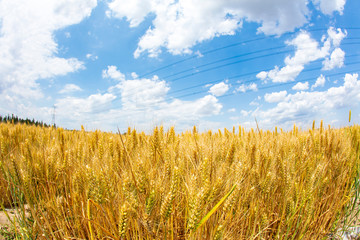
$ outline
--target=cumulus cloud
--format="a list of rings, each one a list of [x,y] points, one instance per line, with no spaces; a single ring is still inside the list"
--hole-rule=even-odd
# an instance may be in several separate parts
[[[78,86],[74,84],[66,84],[63,89],[62,89],[58,92],[62,94],[75,92],[79,91],[82,91],[82,89]]]
[[[255,22],[260,25],[257,31],[270,35],[275,34],[279,35],[285,32],[290,31],[307,23],[311,13],[308,8],[309,1],[303,0],[270,0],[266,1],[260,0],[227,1],[209,0],[181,0],[177,1],[171,0],[136,0],[132,1],[122,0],[113,0],[107,4],[109,8],[107,13],[108,17],[124,18],[130,23],[130,27],[137,27],[150,13],[155,16],[152,21],[152,25],[140,39],[137,49],[134,54],[137,59],[143,52],[147,52],[150,57],[156,57],[165,47],[171,54],[178,54],[191,53],[191,47],[198,43],[223,35],[233,35],[237,31],[241,29],[243,21]],[[312,0],[318,5],[320,10],[327,14],[337,11],[342,12],[346,0]]]
[[[246,117],[250,115],[251,113],[251,111],[249,111],[241,110],[240,112],[243,117]]]
[[[138,26],[151,11],[154,6],[155,1],[143,0],[133,0],[129,1],[125,0],[114,0],[116,1],[109,2],[108,5],[110,11],[107,11],[107,13],[108,17],[125,18],[130,22],[130,27],[134,27]]]
[[[335,30],[334,28],[330,27],[327,32],[328,37],[324,35],[322,39],[323,46],[318,46],[320,45],[316,40],[312,38],[308,32],[302,31],[293,39],[285,42],[287,45],[295,47],[295,51],[294,56],[287,56],[284,61],[285,65],[284,67],[280,68],[276,65],[271,71],[262,71],[257,74],[257,78],[258,78],[264,81],[270,80],[276,83],[282,83],[294,81],[298,75],[302,72],[306,64],[321,59],[325,59],[323,63],[323,69],[328,70],[342,66],[344,61],[345,53],[338,47],[343,39],[346,35],[346,32],[344,32],[340,29]],[[330,58],[327,57],[335,46],[335,48],[331,54]]]
[[[248,104],[251,106],[258,106],[261,104],[255,100],[252,101]]]
[[[217,98],[213,96],[209,95],[206,96],[195,101],[195,109],[194,113],[199,115],[200,116],[206,116],[217,115],[219,114],[221,109],[222,109],[222,105],[219,103]]]
[[[161,119],[167,119],[180,125],[186,124],[187,123],[190,127],[193,123],[202,118],[211,116],[219,114],[223,106],[219,103],[217,98],[210,95],[208,95],[194,101],[187,101],[175,100],[169,103],[163,108],[157,112]]]
[[[199,42],[223,35],[234,35],[236,30],[240,28],[242,24],[241,19],[237,16],[226,11],[223,6],[219,5],[214,1],[185,1],[181,0],[177,2],[169,1],[150,1],[153,7],[151,11],[157,15],[153,22],[154,27],[148,29],[146,33],[139,40],[138,47],[134,53],[135,58],[139,57],[141,53],[146,52],[152,57],[157,57],[163,47],[167,48],[169,52],[176,55],[181,54],[191,53],[190,48]]]
[[[259,72],[256,76],[257,78],[262,80],[265,81],[266,81],[266,80],[268,77],[268,72],[264,71]],[[278,69],[277,65],[275,68]]]
[[[336,68],[340,68],[344,65],[345,53],[344,51],[339,48],[336,48],[331,54],[330,58],[326,58],[323,62],[323,70],[330,70]]]
[[[110,78],[119,81],[124,81],[125,79],[125,75],[118,70],[117,71],[117,67],[112,65],[113,66],[108,66],[107,69],[103,70],[102,73],[102,77],[105,78]]]
[[[248,104],[251,106],[258,106],[261,104],[257,101],[260,101],[262,99],[261,96],[259,96]]]
[[[115,95],[108,93],[104,93],[106,94],[93,94],[85,98],[72,97],[68,97],[60,99],[58,99],[56,103],[57,111],[60,116],[64,115],[65,118],[74,116],[79,116],[83,113],[90,113],[96,110],[99,110],[100,108],[110,104],[112,101],[116,99]]]
[[[167,93],[170,89],[165,81],[161,80],[156,76],[150,79],[147,78],[139,79],[137,74],[133,72],[131,75],[132,79],[126,79],[125,75],[118,70],[116,66],[108,66],[107,70],[103,70],[102,78],[110,78],[119,81],[119,83],[109,88],[109,92],[113,92],[114,93],[119,92],[121,95],[121,99],[122,105],[124,109],[128,109],[141,108],[151,106],[155,106],[159,103],[164,101]]]
[[[244,93],[250,90],[255,91],[257,91],[258,90],[257,85],[256,83],[252,83],[248,85],[243,84],[239,86],[236,90],[236,91]]]
[[[221,96],[225,94],[229,89],[229,85],[223,82],[221,82],[219,83],[214,85],[209,89],[209,93],[213,94],[215,96]]]
[[[325,77],[321,74],[317,79],[314,85],[313,84],[311,88],[312,90],[318,87],[323,87],[325,85],[325,81],[326,81]]]
[[[1,33],[0,38],[0,91],[5,91],[14,95],[29,98],[38,98],[43,96],[38,84],[37,80],[66,74],[84,68],[83,63],[75,58],[62,58],[57,56],[58,48],[54,38],[54,31],[73,24],[77,24],[90,15],[92,10],[97,4],[97,0],[81,0],[77,1],[71,0],[52,1],[36,0],[32,1],[20,0],[0,1],[0,29]]]
[[[279,69],[276,65],[274,69],[267,72],[265,70],[256,75],[259,79],[264,80],[270,79],[273,82],[280,82],[282,83],[292,81],[297,77],[304,68],[304,66],[308,63],[324,57],[328,54],[329,48],[329,44],[326,44],[321,48],[316,40],[312,39],[309,33],[302,31],[291,41],[286,41],[286,44],[290,46],[294,46],[296,49],[295,53],[293,57],[287,56],[284,61],[285,66]]]
[[[341,42],[347,35],[347,31],[342,31],[340,28],[336,29],[334,27],[330,27],[327,32],[330,40],[334,47],[339,47],[341,43]]]
[[[134,72],[132,72],[131,75],[133,79],[139,78],[138,77],[138,75]]]
[[[195,124],[202,124],[205,117],[213,116],[219,114],[223,106],[214,95],[207,95],[200,98],[188,101],[168,97],[167,95],[170,89],[166,81],[160,79],[156,76],[149,78],[139,78],[136,73],[132,73],[128,79],[116,66],[109,66],[103,72],[103,77],[118,80],[118,83],[107,90],[113,96],[118,96],[118,98],[112,102],[112,106],[108,107],[104,106],[105,110],[100,112],[96,118],[101,119],[101,116],[104,116],[103,126],[113,126],[114,119],[121,119],[126,120],[128,125],[134,125],[140,128],[144,128],[149,127],[149,124],[163,124],[167,126],[176,125],[178,129],[183,130]],[[206,121],[206,127],[212,126],[212,122]],[[92,121],[93,126],[97,123]],[[110,118],[105,116],[111,116]]]
[[[116,88],[120,89],[121,94],[121,98],[122,104],[124,109],[129,109],[149,107],[156,107],[157,105],[165,100],[166,95],[170,88],[167,85],[165,81],[161,81],[156,78],[150,79],[138,79],[126,80],[119,83]]]
[[[14,95],[10,93],[4,92],[0,94],[0,112],[2,116],[7,115],[16,114],[18,117],[23,118],[35,119],[39,121],[42,121],[46,123],[51,123],[51,116],[53,109],[49,107],[42,107],[36,106],[29,101],[21,101],[24,99],[19,98],[19,96]]]
[[[194,101],[182,101],[177,99],[173,99],[172,102],[166,102],[166,95],[170,89],[165,81],[160,79],[155,75],[152,79],[145,78],[139,79],[124,79],[118,84],[109,90],[115,93],[116,89],[120,90],[121,98],[123,109],[128,110],[142,108],[156,109],[164,115],[171,115],[171,109],[175,110],[178,115],[184,115],[191,108],[193,114],[200,116],[206,116],[218,114],[222,107],[222,106],[214,96],[209,95]],[[124,76],[121,72],[112,66],[111,67],[113,73],[112,76],[116,77],[120,75]],[[134,72],[131,77],[138,77]]]
[[[346,0],[313,0],[314,3],[319,7],[322,12],[329,15],[336,11],[340,13],[341,15],[343,12],[344,6],[346,2]]]
[[[87,55],[86,53],[86,58],[94,61],[98,59],[98,56],[88,53]]]
[[[76,97],[69,97],[57,99],[55,104],[56,108],[56,117],[57,123],[61,123],[61,126],[77,129],[82,125],[87,123],[91,123],[93,127],[93,130],[100,128],[104,130],[111,130],[105,128],[105,129],[101,127],[101,120],[96,117],[99,116],[98,112],[102,112],[104,108],[107,109],[111,108],[113,102],[117,97],[109,92],[104,94],[93,94],[89,96],[84,98]],[[93,123],[98,120],[99,120],[99,124],[95,124]],[[105,114],[102,118],[106,120]],[[108,111],[105,112],[108,113]]]
[[[299,82],[291,88],[294,90],[301,91],[309,89],[309,83],[307,82],[301,83],[303,82]]]
[[[282,91],[278,92],[274,92],[269,94],[265,94],[264,98],[266,102],[272,103],[279,102],[283,100],[284,100],[287,95],[287,91]]]
[[[328,115],[333,112],[343,109],[354,109],[359,106],[360,98],[360,81],[358,78],[358,74],[346,74],[343,80],[343,85],[338,87],[333,87],[323,92],[317,91],[311,92],[303,91],[293,94],[289,94],[273,108],[266,110],[262,110],[257,113],[263,126],[272,127],[276,125],[287,125],[291,126],[294,122],[301,123],[301,119],[318,119]]]

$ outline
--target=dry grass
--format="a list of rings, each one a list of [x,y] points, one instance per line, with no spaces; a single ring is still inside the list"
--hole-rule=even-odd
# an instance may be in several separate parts
[[[242,128],[215,132],[198,133],[195,127],[192,132],[176,134],[173,127],[165,132],[163,127],[156,127],[151,135],[137,133],[135,129],[130,129],[123,135],[99,132],[70,131],[21,125],[0,124],[0,200],[3,204],[30,205],[30,217],[20,219],[18,233],[26,238],[79,239],[322,239],[339,227],[353,198],[359,191],[354,179],[359,177],[359,146],[360,126],[354,126],[340,129],[324,128],[301,131],[296,127],[291,131],[246,131]],[[235,185],[235,189],[220,206],[214,208]],[[210,217],[199,227],[200,222],[205,216]],[[216,211],[208,215],[212,209]]]

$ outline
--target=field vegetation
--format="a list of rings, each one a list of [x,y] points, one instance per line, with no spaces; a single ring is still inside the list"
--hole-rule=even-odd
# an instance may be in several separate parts
[[[3,207],[17,207],[18,215],[12,221],[12,235],[19,239],[327,239],[331,234],[335,237],[337,229],[349,227],[358,216],[360,162],[359,154],[360,126],[356,125],[338,129],[322,126],[308,130],[300,130],[295,126],[290,132],[277,129],[273,131],[254,130],[246,131],[242,127],[201,133],[197,129],[179,134],[172,128],[155,127],[151,135],[129,128],[125,134],[100,132],[74,131],[55,128],[6,123],[0,123],[0,201]]]

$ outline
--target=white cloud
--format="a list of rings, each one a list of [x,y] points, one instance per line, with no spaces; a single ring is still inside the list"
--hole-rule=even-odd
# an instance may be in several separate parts
[[[218,115],[222,108],[222,104],[219,103],[217,98],[211,95],[207,95],[199,99],[192,101],[186,101],[175,99],[173,101],[164,103],[163,102],[162,107],[155,111],[156,116],[163,120],[175,121],[179,124],[183,124],[187,122],[190,123],[207,116]]]
[[[125,80],[119,83],[116,87],[120,90],[122,103],[124,109],[142,108],[150,106],[155,107],[159,103],[164,102],[166,95],[170,88],[167,85],[165,81],[161,81],[154,79],[134,79],[132,80]]]
[[[124,80],[112,88],[111,91],[115,91],[116,88],[120,90],[122,106],[125,110],[150,108],[154,110],[156,109],[164,115],[168,115],[171,113],[170,108],[174,110],[180,115],[189,115],[183,112],[188,111],[191,107],[193,114],[200,116],[217,115],[222,107],[222,106],[214,96],[209,95],[194,101],[182,101],[175,99],[170,103],[166,101],[166,95],[170,89],[165,81],[159,80],[157,76],[155,76],[151,79],[144,78],[140,79]]]
[[[327,32],[330,39],[334,47],[339,47],[341,43],[341,42],[347,35],[347,31],[342,31],[340,28],[336,29],[332,27],[330,27]]]
[[[319,6],[321,11],[324,13],[329,15],[336,11],[340,13],[341,15],[343,12],[344,6],[346,2],[346,0],[313,0],[313,2]]]
[[[202,58],[204,55],[198,50],[193,54],[197,55],[198,58]]]
[[[86,53],[86,58],[94,61],[98,59],[98,56],[88,53],[87,55]]]
[[[303,82],[299,82],[291,88],[294,90],[301,91],[309,89],[309,83],[307,82],[301,83]]]
[[[233,35],[237,31],[242,28],[243,21],[254,22],[260,24],[258,31],[268,35],[275,34],[279,35],[288,31],[292,31],[308,22],[311,13],[308,8],[309,1],[305,0],[270,0],[266,1],[260,0],[227,1],[209,0],[181,0],[177,1],[171,0],[113,0],[107,4],[109,8],[107,13],[108,17],[124,18],[130,23],[130,27],[135,27],[144,21],[145,17],[151,13],[156,17],[152,21],[152,25],[140,39],[137,49],[134,54],[137,59],[143,52],[147,52],[150,57],[156,57],[165,47],[171,54],[178,54],[191,53],[191,47],[198,43],[223,35]],[[321,0],[312,0],[319,5],[320,10],[326,13],[337,11],[342,12],[343,7],[345,0]]]
[[[282,91],[278,92],[274,92],[269,94],[265,94],[264,99],[266,102],[273,103],[283,101],[287,95],[287,91]]]
[[[138,75],[134,72],[132,72],[131,75],[132,78],[134,79],[138,78]]]
[[[235,108],[232,108],[228,109],[228,112],[233,113],[231,112],[236,112],[236,109]]]
[[[241,19],[235,15],[230,15],[222,5],[212,0],[208,1],[193,1],[181,0],[177,2],[169,1],[149,1],[152,6],[151,11],[157,15],[153,22],[154,28],[149,28],[145,34],[139,40],[138,47],[134,53],[135,58],[139,57],[141,53],[148,52],[150,57],[157,57],[163,47],[167,48],[170,53],[177,54],[191,53],[190,48],[199,42],[223,35],[234,35],[236,30],[240,28],[242,24]],[[124,2],[121,0],[116,2]]]
[[[130,23],[130,27],[135,27],[139,25],[144,19],[152,10],[153,6],[152,6],[155,2],[156,1],[142,0],[130,0],[132,1],[124,0],[116,0],[111,2],[110,3],[109,1],[108,6],[111,11],[107,12],[108,16],[109,17],[114,16],[112,17],[121,18],[126,18]]]
[[[240,112],[243,117],[246,117],[250,115],[251,113],[251,111],[240,110],[242,111]]]
[[[255,101],[255,100],[252,101],[248,104],[251,106],[259,106],[260,104],[260,103]]]
[[[82,91],[82,89],[78,86],[74,84],[66,84],[63,89],[58,92],[62,94],[76,92],[78,91]]]
[[[70,113],[77,115],[81,113],[89,113],[95,110],[98,110],[99,107],[110,104],[113,100],[117,99],[115,95],[108,93],[104,93],[106,94],[93,94],[86,98],[68,97],[62,99],[58,99],[56,105],[57,108],[59,113],[61,112],[65,114],[65,113],[69,114]]]
[[[206,116],[217,115],[219,114],[221,109],[222,109],[222,106],[219,102],[218,104],[218,100],[216,97],[209,95],[206,96],[195,101],[195,106],[196,104],[195,110],[195,114],[199,115],[200,116]]]
[[[218,115],[223,107],[216,97],[212,95],[207,95],[201,98],[188,101],[167,97],[167,95],[170,89],[167,83],[156,76],[149,78],[139,78],[135,72],[131,74],[132,79],[126,79],[125,75],[120,72],[116,66],[109,66],[103,72],[103,77],[112,78],[119,80],[117,84],[108,89],[110,95],[119,96],[119,101],[114,101],[113,106],[102,111],[98,114],[95,119],[100,119],[104,118],[105,120],[101,122],[101,128],[114,128],[112,119],[123,119],[123,124],[132,125],[144,129],[149,128],[149,125],[163,124],[167,126],[176,125],[177,129],[184,130],[191,126],[199,124],[204,127],[219,126],[217,123],[206,121],[203,119],[206,117]],[[92,126],[96,126],[96,122],[92,121]],[[207,123],[204,126],[204,121]]]
[[[216,127],[220,127],[222,125],[210,121],[206,121],[205,117],[210,117],[219,114],[222,108],[222,105],[214,95],[206,95],[205,97],[190,101],[186,101],[178,99],[173,99],[168,101],[164,100],[156,102],[156,104],[149,104],[148,106],[142,107],[125,108],[126,106],[117,109],[113,107],[111,110],[104,112],[96,117],[98,119],[103,119],[100,126],[101,128],[114,129],[114,120],[121,119],[120,128],[126,128],[128,125],[135,126],[140,129],[150,129],[155,125],[163,124],[164,127],[175,126],[177,130],[182,131],[189,129],[195,125],[200,125],[204,128],[207,128],[212,125],[216,125]],[[92,126],[95,124],[93,121]]]
[[[209,93],[213,94],[215,96],[221,96],[225,94],[229,89],[229,85],[223,82],[221,82],[219,83],[214,85],[210,88]]]
[[[249,90],[255,91],[259,90],[257,89],[257,85],[256,83],[252,83],[248,85],[243,84],[239,86],[236,90],[236,91],[245,93],[246,92]]]
[[[268,76],[268,72],[264,71],[259,72],[256,76],[258,78],[265,81],[266,80]]]
[[[119,81],[119,83],[109,88],[109,92],[121,94],[121,100],[123,109],[132,109],[148,107],[155,107],[163,102],[164,102],[167,93],[170,89],[165,81],[159,79],[156,75],[151,79],[144,78],[142,79],[138,79],[138,75],[134,72],[130,74],[133,79],[126,79],[124,74],[119,71],[116,66],[108,66],[106,70],[103,70],[103,78],[111,78]]]
[[[86,98],[70,97],[63,98],[56,101],[56,114],[57,122],[62,126],[66,126],[72,128],[79,128],[83,124],[90,121],[94,118],[97,111],[101,111],[102,109],[111,107],[111,103],[116,99],[115,95],[108,93],[103,94],[94,94],[87,97]]]
[[[303,70],[308,63],[321,59],[325,59],[323,63],[323,69],[328,70],[342,66],[344,61],[345,53],[338,47],[343,39],[346,35],[346,31],[344,32],[340,29],[335,30],[334,28],[330,27],[327,32],[327,37],[324,35],[322,39],[323,45],[320,47],[318,42],[312,38],[308,32],[302,31],[291,41],[286,41],[285,43],[290,46],[294,46],[296,50],[293,57],[287,56],[284,61],[285,65],[284,67],[280,68],[276,65],[271,71],[262,71],[257,74],[257,78],[258,78],[264,81],[270,80],[276,83],[282,83],[294,81]],[[330,59],[327,57],[332,49],[335,48],[331,54]]]
[[[138,75],[133,72],[131,75],[133,79],[129,80],[126,79],[124,74],[119,71],[116,66],[108,66],[107,70],[103,70],[103,78],[111,78],[120,82],[118,84],[109,88],[109,91],[114,93],[118,91],[121,95],[121,100],[123,109],[132,109],[148,107],[154,107],[159,103],[163,102],[169,89],[165,81],[160,81],[156,75],[151,79],[143,78],[145,79],[138,79]]]
[[[41,107],[35,106],[29,101],[22,101],[18,96],[4,92],[0,94],[1,103],[0,106],[0,111],[1,115],[15,114],[19,117],[24,118],[35,119],[39,121],[42,121],[46,123],[51,123],[51,120],[52,108],[46,107]]]
[[[328,54],[329,49],[330,48],[328,40],[321,49],[318,43],[316,40],[312,39],[309,33],[302,31],[292,40],[285,43],[290,46],[294,46],[296,49],[295,53],[293,57],[287,56],[284,61],[285,66],[280,69],[276,65],[274,69],[267,72],[263,71],[258,74],[257,73],[257,77],[262,80],[270,79],[274,82],[285,82],[294,81],[295,79],[305,67],[303,66],[312,61],[323,58]]]
[[[257,88],[257,84],[253,83],[252,82],[249,86],[248,84],[248,89],[253,91],[257,91],[258,89]]]
[[[325,77],[321,74],[317,79],[314,85],[313,84],[311,88],[312,90],[315,89],[317,87],[323,87],[325,85],[325,81],[326,81]]]
[[[301,124],[303,118],[307,121],[310,119],[322,119],[339,110],[344,109],[348,111],[348,109],[355,109],[359,107],[360,97],[360,81],[358,78],[358,74],[346,74],[342,86],[329,88],[328,90],[321,92],[317,91],[311,92],[303,91],[292,94],[288,94],[285,99],[277,104],[276,107],[266,110],[259,111],[258,115],[262,125],[271,128],[276,125],[291,126],[295,122]]]
[[[118,81],[124,81],[125,79],[125,75],[119,71],[118,72],[117,67],[112,65],[113,66],[108,66],[108,68],[107,69],[102,71],[102,77],[105,78],[111,78]]]
[[[327,58],[323,61],[323,70],[329,70],[333,69],[337,67],[340,68],[344,65],[345,53],[344,51],[339,48],[336,48],[331,54],[330,58],[331,59]]]
[[[259,106],[260,104],[260,103],[256,101],[260,101],[262,99],[261,96],[259,96],[248,104],[251,106]]]
[[[240,85],[236,90],[236,91],[245,93],[247,90],[246,85],[244,84]]]
[[[54,37],[54,31],[80,22],[86,17],[90,16],[92,10],[97,4],[96,0],[78,0],[80,1],[70,0],[52,1],[38,0],[30,1],[24,0],[0,1],[0,29],[1,33],[0,38],[0,91],[4,91],[19,96],[29,98],[39,98],[43,95],[39,87],[37,80],[66,74],[84,68],[83,63],[75,58],[65,58],[57,57],[58,47]]]

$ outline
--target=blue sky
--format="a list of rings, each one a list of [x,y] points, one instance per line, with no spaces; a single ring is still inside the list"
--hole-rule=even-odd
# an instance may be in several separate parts
[[[147,131],[160,124],[166,127],[175,126],[178,131],[189,129],[196,124],[201,130],[215,129],[240,125],[246,128],[256,127],[255,118],[262,129],[272,129],[276,126],[288,129],[295,124],[305,129],[311,126],[313,120],[337,127],[348,125],[348,111],[352,109],[352,123],[359,123],[360,81],[360,19],[359,14],[360,0],[226,0],[131,0],[60,0],[56,1],[36,0],[0,0],[0,115],[14,114],[51,123],[55,112],[55,121],[58,126],[71,129],[79,129],[82,124],[88,130],[124,131],[128,126]]]

